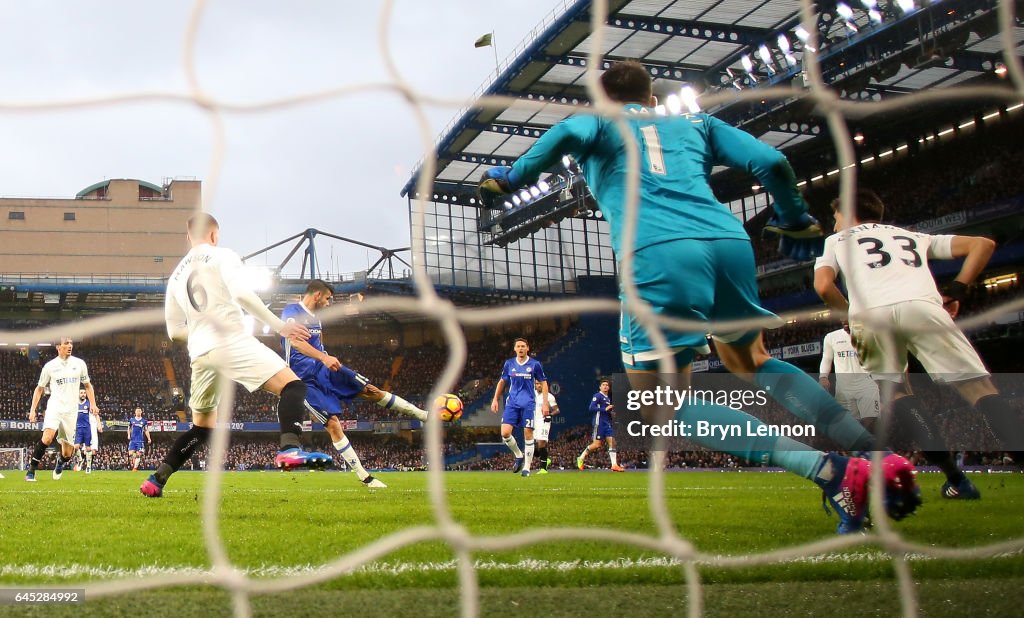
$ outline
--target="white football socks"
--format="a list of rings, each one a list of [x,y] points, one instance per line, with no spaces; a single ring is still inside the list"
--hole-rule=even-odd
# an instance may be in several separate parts
[[[411,416],[421,421],[426,421],[427,417],[427,412],[415,406],[406,400],[392,393],[381,391],[383,396],[380,400],[376,402],[377,405],[386,409],[392,409],[406,415]]]
[[[523,470],[529,471],[531,468],[531,463],[534,455],[535,449],[535,444],[534,440],[525,441],[525,458]]]
[[[348,465],[356,474],[361,482],[370,475],[363,467],[358,456],[351,444],[347,436],[343,436],[339,441],[333,443],[334,446]]]
[[[503,438],[503,442],[510,450],[517,459],[521,458],[524,456],[517,443],[514,437],[510,435],[506,438]]]

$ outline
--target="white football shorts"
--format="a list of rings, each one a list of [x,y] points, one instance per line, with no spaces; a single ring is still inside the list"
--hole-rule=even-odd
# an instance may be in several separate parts
[[[536,411],[534,416],[533,433],[534,440],[544,441],[548,441],[551,425],[550,419],[548,422],[544,422],[544,417],[542,412]]]
[[[907,359],[908,351],[917,358],[935,382],[958,382],[989,376],[988,372],[976,351],[945,310],[933,302],[921,300],[912,300],[870,309],[850,317],[851,338],[856,348],[862,366],[873,378],[901,383],[908,366]]]
[[[837,388],[835,398],[839,404],[846,408],[856,419],[877,418],[880,412],[880,396],[878,386],[873,383],[861,389],[850,391]]]
[[[71,409],[63,412],[48,407],[44,413],[43,426],[43,430],[56,430],[57,439],[61,443],[73,444],[76,432],[78,409]]]
[[[218,376],[222,375],[232,381],[242,385],[250,392],[256,391],[272,377],[288,365],[281,357],[254,337],[246,337],[216,348],[192,361],[191,391],[189,405],[193,411],[204,413],[214,411],[219,403]]]

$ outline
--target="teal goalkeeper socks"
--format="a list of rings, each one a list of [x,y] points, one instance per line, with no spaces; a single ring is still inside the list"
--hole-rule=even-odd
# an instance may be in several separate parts
[[[755,376],[755,383],[774,399],[796,416],[809,422],[844,449],[849,450],[874,450],[875,439],[861,424],[809,375],[791,364],[775,359],[771,359],[762,365]]]
[[[760,420],[742,411],[695,399],[679,408],[675,417],[691,429],[687,433],[688,439],[714,450],[728,453],[751,461],[780,467],[808,479],[812,479],[820,465],[822,453],[808,446],[786,437],[774,436],[759,436],[757,428],[765,425]],[[711,428],[710,435],[704,435],[695,429],[702,420]]]

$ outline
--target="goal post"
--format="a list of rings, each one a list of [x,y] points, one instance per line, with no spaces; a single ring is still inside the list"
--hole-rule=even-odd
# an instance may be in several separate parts
[[[27,448],[23,447],[6,447],[0,449],[0,471],[5,470],[25,470],[27,462]]]

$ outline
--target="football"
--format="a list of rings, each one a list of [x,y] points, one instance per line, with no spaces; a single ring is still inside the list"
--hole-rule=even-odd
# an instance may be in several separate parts
[[[434,407],[443,422],[452,422],[457,420],[462,416],[464,409],[463,403],[459,397],[453,394],[446,394],[435,398]]]

